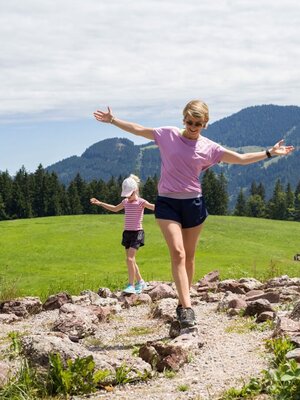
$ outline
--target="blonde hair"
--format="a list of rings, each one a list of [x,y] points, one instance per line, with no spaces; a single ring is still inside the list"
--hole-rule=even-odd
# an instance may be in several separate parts
[[[209,120],[209,110],[207,104],[200,100],[193,100],[186,104],[186,105],[183,110],[184,121],[187,116],[189,116],[201,119],[206,124]]]
[[[135,180],[138,186],[139,186],[140,182],[140,178],[137,176],[133,174],[130,174],[129,178],[131,178]]]

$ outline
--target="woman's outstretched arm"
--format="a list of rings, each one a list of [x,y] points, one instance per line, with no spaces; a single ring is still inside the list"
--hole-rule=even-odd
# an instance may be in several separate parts
[[[98,110],[94,113],[95,119],[99,121],[105,123],[110,123],[119,128],[125,131],[133,134],[139,136],[145,137],[145,138],[150,140],[154,140],[153,128],[148,128],[138,124],[121,120],[113,116],[111,109],[108,106],[108,111],[106,112],[99,110]]]
[[[268,150],[250,153],[246,153],[242,154],[226,149],[222,155],[221,162],[232,164],[236,164],[245,165],[253,163],[269,158],[273,156],[278,156],[287,155],[294,150],[294,146],[284,146],[284,140],[280,140],[280,141],[273,146],[273,147]]]

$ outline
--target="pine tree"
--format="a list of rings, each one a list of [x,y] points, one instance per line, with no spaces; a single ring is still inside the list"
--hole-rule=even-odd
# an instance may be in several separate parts
[[[263,200],[260,195],[256,194],[255,195],[251,195],[247,200],[246,205],[246,215],[250,217],[261,218],[265,217],[265,204]]]
[[[246,202],[246,201],[243,190],[241,187],[236,203],[234,213],[235,216],[245,216],[247,215]]]
[[[281,184],[280,179],[278,179],[275,185],[274,192],[273,190],[273,195],[268,204],[268,208],[267,213],[269,218],[274,219],[281,220],[285,220],[286,218],[286,196],[285,192],[284,192]]]
[[[0,192],[5,208],[4,210],[5,214],[8,218],[12,215],[11,208],[12,195],[13,185],[13,180],[10,176],[7,170],[4,172],[0,173]]]
[[[290,183],[288,183],[286,189],[286,219],[291,221],[294,220],[295,214],[295,197],[293,191],[292,191]]]
[[[209,169],[205,171],[205,172],[202,179],[202,191],[205,201],[206,207],[209,213],[210,214],[215,215],[216,213],[218,204],[216,195],[218,188],[218,181],[215,172]]]
[[[46,215],[45,205],[46,199],[46,194],[45,175],[45,171],[42,166],[41,164],[40,164],[35,172],[33,176],[34,180],[33,199],[33,212],[34,216],[41,217]]]
[[[78,191],[76,183],[73,181],[72,181],[69,186],[67,191],[68,193],[69,210],[69,214],[74,215],[82,214],[82,208],[79,193],[78,195]]]
[[[296,221],[300,221],[300,180],[295,190],[294,197],[295,197],[294,204],[294,220]]]
[[[7,220],[8,218],[8,217],[5,210],[5,206],[1,193],[0,194],[0,221],[3,220]]]

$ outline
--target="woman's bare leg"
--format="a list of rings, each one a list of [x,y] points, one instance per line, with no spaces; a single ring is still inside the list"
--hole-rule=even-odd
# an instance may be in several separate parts
[[[189,279],[188,277],[185,262],[186,264],[186,258],[183,239],[181,224],[175,221],[161,219],[157,219],[158,224],[164,236],[169,249],[171,259],[172,271],[173,276],[177,291],[180,304],[185,308],[191,307],[190,295],[189,290]]]
[[[199,237],[203,227],[203,224],[202,224],[192,228],[187,228],[182,230],[183,241],[185,252],[186,260],[185,264],[189,283],[189,288],[191,287],[193,280],[195,269],[195,255],[196,249],[199,239]]]

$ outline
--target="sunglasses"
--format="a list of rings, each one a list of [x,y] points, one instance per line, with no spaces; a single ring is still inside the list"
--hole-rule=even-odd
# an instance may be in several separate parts
[[[190,126],[200,127],[204,127],[205,125],[205,123],[198,122],[194,122],[189,120],[186,120],[185,123]]]

